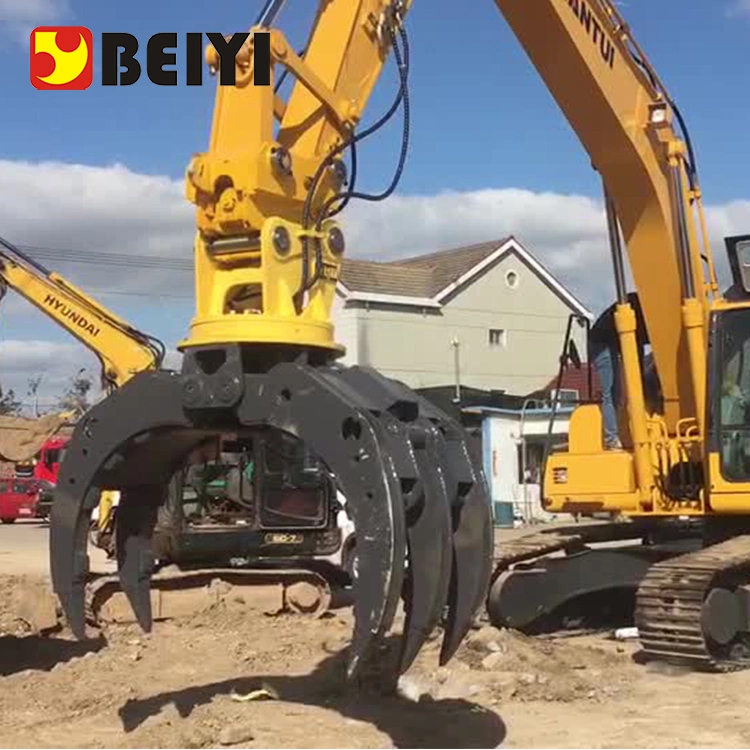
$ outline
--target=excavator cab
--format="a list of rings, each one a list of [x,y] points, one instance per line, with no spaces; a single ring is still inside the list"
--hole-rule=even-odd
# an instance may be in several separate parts
[[[726,303],[713,312],[709,333],[711,339],[709,350],[707,449],[709,468],[712,480],[711,506],[715,508],[732,506],[736,509],[750,504],[745,498],[750,497],[750,234],[725,237],[725,243],[733,283],[725,294]]]
[[[714,312],[710,329],[711,343],[709,354],[707,449],[711,484],[711,508],[733,512],[750,512],[750,236],[727,238],[734,285],[727,295],[728,303]]]
[[[170,486],[166,502],[160,510],[154,532],[154,547],[157,558],[163,562],[208,567],[226,565],[238,560],[275,562],[296,559],[299,566],[301,560],[332,555],[340,549],[341,537],[336,521],[339,508],[335,501],[335,487],[322,462],[317,461],[297,438],[279,430],[267,429],[210,441],[215,446],[214,455],[206,460],[204,452],[176,474]]]
[[[750,235],[740,235],[725,238],[727,253],[733,284],[730,291],[729,297],[745,296],[750,297]]]

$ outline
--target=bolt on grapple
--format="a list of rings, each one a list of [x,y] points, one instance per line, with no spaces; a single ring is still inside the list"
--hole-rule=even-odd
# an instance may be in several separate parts
[[[293,434],[317,454],[334,476],[356,528],[359,570],[354,583],[354,632],[348,659],[348,677],[355,678],[369,655],[390,631],[400,598],[404,603],[405,620],[397,669],[399,674],[409,667],[436,626],[444,625],[440,663],[451,659],[485,600],[490,577],[493,545],[490,504],[483,473],[473,459],[462,427],[406,386],[365,368],[283,361],[253,373],[240,344],[189,349],[181,373],[161,371],[140,374],[90,410],[78,424],[61,468],[51,516],[51,561],[53,585],[76,637],[85,637],[86,585],[89,569],[86,545],[90,516],[103,487],[120,490],[116,553],[120,584],[142,629],[152,628],[150,578],[155,566],[151,536],[171,478],[191,451],[205,439],[227,432],[271,427]]]

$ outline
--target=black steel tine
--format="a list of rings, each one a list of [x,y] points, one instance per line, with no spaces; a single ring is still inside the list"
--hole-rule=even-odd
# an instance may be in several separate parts
[[[356,677],[376,643],[391,626],[403,586],[406,545],[405,514],[400,482],[391,451],[396,449],[377,416],[372,413],[367,392],[344,381],[335,370],[317,369],[295,364],[282,364],[271,373],[275,392],[292,394],[291,400],[279,399],[272,393],[268,394],[277,404],[269,415],[269,423],[298,436],[323,459],[336,477],[351,512],[357,537],[358,575],[354,583],[355,600],[354,604],[355,626],[348,659],[347,673],[350,680]]]
[[[139,625],[146,632],[150,632],[152,625],[152,610],[150,592],[150,579],[154,568],[155,562],[151,546],[151,538],[156,518],[157,509],[162,493],[152,487],[123,491],[116,512],[116,551],[120,584],[130,603]]]
[[[420,475],[420,492],[413,505],[407,509],[408,564],[405,603],[406,616],[399,670],[402,674],[410,667],[423,645],[442,617],[448,596],[452,561],[452,526],[448,493],[441,465],[436,430],[431,424],[424,422],[418,427],[412,427],[411,434]]]
[[[379,385],[381,392],[381,402],[394,414],[401,414],[404,421],[428,420],[437,428],[439,456],[425,475],[432,473],[438,467],[443,468],[452,520],[452,562],[448,585],[446,628],[441,655],[441,664],[449,660],[468,631],[477,610],[484,604],[491,574],[493,543],[493,534],[489,495],[482,471],[474,465],[470,456],[465,433],[460,425],[430,402],[400,382],[389,380],[381,374],[367,368],[353,368],[346,372],[345,378],[358,383],[368,380]]]
[[[85,639],[85,591],[86,581],[89,571],[89,560],[87,552],[89,515],[83,511],[77,495],[62,487],[56,490],[50,518],[50,568],[53,586],[62,606],[67,622],[76,638]],[[98,496],[97,490],[93,495]]]
[[[145,372],[137,375],[119,390],[91,408],[78,423],[61,465],[50,516],[50,560],[53,588],[60,600],[71,628],[77,638],[85,638],[85,587],[89,570],[87,550],[88,536],[91,513],[98,503],[101,487],[118,488],[142,473],[137,465],[129,465],[129,456],[126,447],[130,440],[157,430],[187,428],[191,426],[182,408],[182,383],[173,374],[162,372]],[[170,448],[175,455],[166,457],[168,463],[185,454],[189,448],[180,440],[170,440]],[[128,571],[125,576],[128,581],[132,578],[131,565],[136,569],[140,552],[127,555]],[[159,464],[163,456],[154,454],[152,458]]]
[[[453,539],[453,561],[445,633],[440,658],[441,665],[447,663],[452,657],[471,627],[475,614],[485,602],[492,570],[493,528],[489,497],[483,475],[471,467],[473,478],[466,494],[461,498],[461,490],[467,486],[463,481],[459,483],[459,494],[453,507],[454,528]]]
[[[444,664],[450,660],[470,628],[476,612],[485,603],[492,570],[494,536],[489,491],[482,471],[472,458],[464,431],[457,423],[425,399],[420,396],[420,412],[436,424],[442,436],[442,464],[445,468],[453,522],[453,560],[449,591],[445,633],[439,663]]]

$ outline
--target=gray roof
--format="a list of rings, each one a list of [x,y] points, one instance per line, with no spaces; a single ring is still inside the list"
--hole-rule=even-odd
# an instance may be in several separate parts
[[[457,281],[507,242],[509,237],[500,240],[456,248],[423,255],[415,256],[390,262],[378,262],[353,259],[344,259],[342,266],[341,281],[349,291],[402,296],[432,298],[451,284]]]
[[[457,294],[463,286],[470,283],[480,272],[493,266],[494,262],[487,262],[494,254],[497,261],[507,252],[514,254],[547,285],[550,290],[575,311],[593,320],[593,314],[567,289],[527,250],[513,236],[500,239],[386,262],[380,262],[347,258],[343,260],[340,281],[344,294],[388,296],[398,305],[399,298],[403,298],[405,304],[413,304],[412,299],[427,301],[439,307],[446,297]]]

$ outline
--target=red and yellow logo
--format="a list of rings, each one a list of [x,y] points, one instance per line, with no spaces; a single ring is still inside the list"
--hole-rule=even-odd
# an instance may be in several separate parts
[[[79,90],[86,89],[91,85],[93,78],[93,37],[91,31],[84,27],[57,27],[47,26],[36,28],[31,32],[30,45],[30,72],[31,82],[34,87],[41,90],[59,89],[66,90]]]

